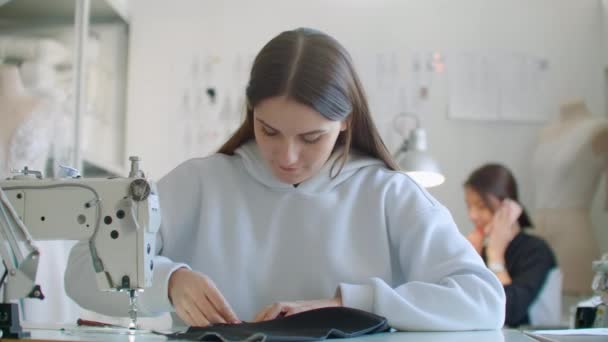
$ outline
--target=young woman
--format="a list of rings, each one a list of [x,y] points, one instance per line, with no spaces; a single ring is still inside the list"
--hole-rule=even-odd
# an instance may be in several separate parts
[[[186,161],[160,180],[159,191],[163,217],[155,266],[154,285],[140,296],[141,311],[149,314],[174,310],[187,324],[202,326],[213,323],[267,320],[321,307],[344,306],[362,309],[387,317],[392,327],[406,330],[460,330],[501,328],[504,320],[504,292],[500,284],[458,230],[448,210],[397,168],[381,139],[372,120],[363,90],[348,53],[335,39],[319,31],[304,28],[281,33],[265,45],[255,59],[246,91],[247,105],[246,119],[235,134],[213,156]],[[83,307],[109,314],[124,315],[128,310],[124,296],[119,300],[89,296],[94,282],[85,244],[73,249],[68,275],[68,293]]]
[[[532,228],[532,224],[526,212],[518,202],[518,192],[515,178],[506,167],[496,164],[487,164],[474,171],[465,182],[465,197],[469,216],[475,227],[468,236],[469,240],[504,286],[506,294],[506,325],[513,326],[530,323],[528,313],[531,305],[543,286],[550,271],[556,267],[556,260],[550,248],[542,239],[526,234],[523,229]]]

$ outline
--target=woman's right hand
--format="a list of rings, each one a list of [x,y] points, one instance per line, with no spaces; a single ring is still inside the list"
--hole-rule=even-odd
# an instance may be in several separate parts
[[[221,323],[241,323],[226,300],[211,279],[207,276],[190,270],[185,268],[181,268],[172,273],[169,280],[168,291],[169,297],[175,308],[177,315],[187,324],[191,326],[206,326],[210,324]]]

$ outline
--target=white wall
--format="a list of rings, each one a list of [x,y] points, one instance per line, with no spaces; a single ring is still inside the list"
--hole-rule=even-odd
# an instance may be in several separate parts
[[[604,57],[605,66],[608,67],[608,0],[602,0],[602,7],[603,17],[602,15],[603,33],[604,33],[602,41],[603,45]]]
[[[603,14],[602,18],[603,30],[603,35],[602,39],[604,56],[603,60],[604,64],[604,91],[607,111],[606,115],[608,115],[608,0],[602,0],[602,4]]]
[[[470,50],[515,52],[549,59],[555,114],[560,101],[581,96],[596,115],[606,114],[603,77],[598,71],[604,65],[599,47],[602,39],[601,0],[410,0],[309,0],[305,1],[267,0],[262,1],[138,0],[132,6],[128,115],[128,153],[140,155],[146,168],[158,179],[188,155],[205,154],[213,150],[235,125],[235,121],[221,123],[217,113],[222,110],[209,105],[203,119],[188,115],[189,122],[212,127],[222,124],[222,130],[205,131],[206,143],[197,151],[183,152],[180,130],[189,129],[179,122],[179,99],[187,85],[185,79],[194,56],[212,56],[210,64],[230,64],[225,73],[208,74],[204,82],[211,81],[239,91],[245,79],[233,73],[235,68],[242,68],[268,40],[283,30],[302,26],[315,27],[333,35],[351,51],[361,73],[379,127],[390,148],[395,149],[400,139],[389,129],[392,117],[403,110],[397,102],[387,103],[382,91],[376,88],[378,80],[373,62],[378,56],[406,58],[416,51],[443,51]],[[444,75],[434,75],[429,102],[418,111],[428,132],[430,148],[439,160],[448,178],[446,183],[431,191],[451,210],[461,230],[465,232],[470,229],[463,201],[461,184],[472,169],[488,161],[499,161],[511,167],[519,181],[524,204],[532,204],[531,177],[528,163],[540,124],[457,121],[446,118],[447,90]],[[608,220],[601,210],[595,217],[597,226],[607,226]],[[608,236],[601,236],[603,250],[608,250]],[[232,58],[240,56],[236,64]]]
[[[592,222],[603,253],[608,253],[608,187],[606,178],[605,176],[600,185],[601,190],[596,193],[593,204],[591,214]],[[602,90],[604,95],[605,109],[603,116],[608,116],[608,0],[602,0],[602,14],[601,18],[603,29],[601,40],[603,55],[603,60],[601,64],[603,71],[599,71],[603,76],[603,83]]]

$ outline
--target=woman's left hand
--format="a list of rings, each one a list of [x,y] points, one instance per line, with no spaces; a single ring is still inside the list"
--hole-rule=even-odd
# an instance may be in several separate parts
[[[281,317],[289,316],[294,314],[324,307],[333,307],[342,306],[342,299],[338,296],[330,299],[325,299],[305,301],[277,302],[262,309],[256,316],[254,321],[257,322],[275,319]]]

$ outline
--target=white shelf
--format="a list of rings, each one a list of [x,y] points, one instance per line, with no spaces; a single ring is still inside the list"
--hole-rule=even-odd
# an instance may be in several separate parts
[[[84,162],[117,175],[123,175],[127,163],[124,157],[125,129],[126,74],[129,18],[128,6],[129,0],[89,0],[88,13],[81,0],[0,0],[0,31],[21,33],[26,32],[32,33],[44,28],[43,36],[53,38],[53,32],[72,27],[76,36],[69,44],[74,50],[72,61],[75,103],[74,116],[80,127],[78,134],[79,138],[74,138],[73,146],[78,146],[78,154],[70,164],[75,167],[82,168]],[[98,69],[95,80],[105,80],[103,89],[98,82],[93,85],[93,89],[98,89],[98,104],[93,97],[86,96],[87,83],[91,81],[83,57],[92,44],[83,32],[93,32],[98,41],[111,41],[113,45],[106,48],[101,44],[96,49],[100,59],[97,63],[110,63]],[[85,109],[95,103],[105,119],[106,125],[94,124],[87,124],[90,118],[85,118]],[[84,139],[89,138],[90,144],[83,146]],[[110,87],[109,82],[114,82]]]
[[[32,21],[54,22],[63,21],[73,22],[76,8],[76,0],[0,0],[0,21],[10,22],[28,19]],[[92,22],[104,22],[121,20],[127,23],[129,22],[128,0],[91,0],[90,10]]]

